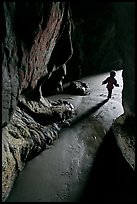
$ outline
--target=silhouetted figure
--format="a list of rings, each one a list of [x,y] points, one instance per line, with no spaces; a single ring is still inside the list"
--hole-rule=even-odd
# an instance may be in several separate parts
[[[108,85],[106,86],[108,90],[108,99],[111,98],[112,92],[113,87],[114,89],[114,85],[118,87],[119,87],[119,83],[118,85],[116,78],[115,80],[116,73],[113,69],[110,73],[110,76],[105,79],[102,83],[103,84],[101,85],[106,84]]]

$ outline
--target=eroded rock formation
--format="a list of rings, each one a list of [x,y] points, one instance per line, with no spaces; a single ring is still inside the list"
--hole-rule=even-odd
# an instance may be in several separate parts
[[[60,3],[40,3],[38,2],[33,4],[31,3],[12,3],[3,3],[3,22],[4,20],[3,31],[4,31],[2,45],[3,56],[2,71],[3,76],[2,91],[2,124],[8,123],[16,107],[18,97],[22,92],[26,94],[28,90],[28,92],[32,91],[36,86],[38,82],[43,76],[45,81],[51,73],[59,67],[66,63],[72,54],[71,39],[71,24],[70,17],[67,4],[59,2]],[[50,59],[54,49],[54,60],[48,65]],[[64,44],[67,45],[67,49],[63,49]],[[60,50],[60,56],[58,50]],[[59,48],[57,49],[57,44]],[[40,84],[42,83],[40,80]]]
[[[13,184],[15,178],[19,171],[23,169],[26,162],[41,151],[46,149],[47,145],[52,144],[54,139],[58,138],[58,131],[62,124],[68,119],[74,116],[75,112],[73,106],[66,101],[59,101],[57,102],[49,101],[43,97],[41,87],[52,75],[56,70],[60,70],[60,67],[64,66],[70,58],[72,54],[71,33],[71,21],[69,7],[67,3],[63,2],[37,2],[33,3],[29,2],[22,3],[12,2],[4,2],[2,10],[3,18],[2,55],[3,53],[2,72],[2,124],[3,128],[2,133],[3,142],[2,153],[2,198],[5,200]],[[55,83],[53,89],[57,88]]]

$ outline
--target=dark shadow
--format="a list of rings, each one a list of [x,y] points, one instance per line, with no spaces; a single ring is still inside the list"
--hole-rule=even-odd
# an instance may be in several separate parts
[[[80,116],[73,119],[71,123],[71,126],[79,122],[90,115],[91,114],[93,114],[95,112],[109,100],[110,99],[106,99],[102,101],[95,106],[85,112]]]
[[[86,201],[88,201],[94,203],[112,203],[110,204],[117,203],[123,204],[130,203],[135,203],[135,173],[131,167],[127,162],[123,156],[120,149],[117,144],[116,139],[112,131],[112,129],[110,129],[110,130],[105,137],[98,151],[91,170],[88,180],[79,202]]]

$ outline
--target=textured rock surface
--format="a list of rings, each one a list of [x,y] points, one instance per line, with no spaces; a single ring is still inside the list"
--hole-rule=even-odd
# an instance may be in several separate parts
[[[70,82],[72,83],[66,84],[66,87],[64,84],[64,93],[67,93],[77,95],[88,95],[90,94],[89,89],[90,89],[88,84],[85,82],[81,80],[78,80],[74,81]]]
[[[71,22],[68,4],[64,2],[37,2],[33,3],[29,2],[20,3],[16,2],[3,2],[2,13],[2,27],[3,31],[2,40],[2,102],[2,124],[3,128],[2,133],[3,142],[2,153],[3,158],[2,159],[2,198],[5,199],[9,192],[16,176],[23,168],[26,162],[36,154],[46,148],[46,143],[52,144],[57,135],[56,131],[58,128],[54,122],[59,121],[63,122],[72,116],[70,111],[74,108],[69,103],[62,101],[57,103],[49,102],[41,96],[40,90],[41,84],[47,80],[51,76],[53,71],[57,70],[61,66],[67,63],[72,54],[71,35]],[[29,100],[33,96],[38,101],[26,102],[24,107],[22,103],[22,98],[28,98],[29,95]],[[63,50],[66,45],[68,49]],[[47,126],[42,126],[42,122]],[[48,134],[49,142],[46,135]],[[63,55],[59,55],[62,51]],[[19,108],[17,105],[18,102]],[[51,129],[49,126],[50,123]]]
[[[25,164],[29,158],[30,159],[35,155],[41,151],[39,150],[45,149],[46,147],[46,142],[47,138],[46,135],[48,135],[48,129],[49,131],[49,137],[51,137],[51,130],[46,127],[42,127],[41,125],[37,123],[29,116],[18,108],[17,109],[17,110],[13,116],[13,117],[10,124],[4,128],[2,133],[3,139],[5,142],[3,143],[2,160],[2,196],[4,200],[7,196],[13,184],[14,179],[19,171],[21,171],[25,165]],[[55,130],[53,135],[52,136],[56,137],[58,128],[55,125]]]
[[[65,101],[56,101],[56,102],[44,100],[44,98],[38,103],[33,101],[29,102],[20,102],[14,114],[10,123],[3,129],[2,134],[3,141],[2,146],[2,196],[4,200],[6,198],[13,184],[15,178],[19,171],[23,169],[27,161],[31,159],[39,153],[44,150],[50,145],[53,144],[53,141],[58,138],[58,133],[62,125],[68,125],[67,119],[71,119],[75,114],[74,108],[69,102]]]
[[[47,65],[50,59],[52,52],[54,48],[57,43],[61,46],[59,42],[62,38],[64,31],[66,36],[65,40],[70,44],[70,48],[65,52],[59,65],[57,63],[57,66],[61,65],[66,62],[71,55],[71,44],[69,39],[71,30],[70,23],[68,8],[67,4],[62,2],[55,3],[51,3],[37,2],[33,4],[31,3],[22,3],[5,2],[3,5],[3,30],[4,32],[2,42],[3,59],[2,66],[2,73],[3,77],[2,82],[2,121],[3,125],[8,123],[16,107],[18,96],[21,92],[27,89],[32,90],[36,87],[38,81],[41,77],[49,74],[53,70],[48,70]]]

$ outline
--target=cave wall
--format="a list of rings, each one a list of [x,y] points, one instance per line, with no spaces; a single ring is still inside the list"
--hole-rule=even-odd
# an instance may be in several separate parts
[[[122,95],[122,102],[124,109],[124,111],[125,115],[134,116],[135,116],[135,3],[133,2],[126,2],[122,3],[118,2],[118,3],[113,4],[116,24],[116,40],[119,50],[121,57],[122,55],[123,63],[123,83],[124,85]]]
[[[111,69],[118,69],[123,68],[123,81],[125,85],[123,89],[123,106],[128,114],[135,111],[135,91],[134,54],[134,41],[134,30],[133,13],[130,4],[126,3],[122,4],[102,3],[79,3],[78,9],[76,3],[70,3],[71,12],[71,16],[68,12],[68,4],[59,2],[57,3],[47,3],[43,2],[29,3],[4,2],[2,11],[3,17],[3,22],[2,27],[3,31],[2,40],[2,93],[2,125],[4,126],[8,123],[14,112],[20,94],[28,91],[28,95],[43,81],[47,79],[50,74],[67,62],[67,75],[65,79],[68,80],[77,79],[83,76],[94,73],[108,71]],[[72,34],[73,48],[72,50],[71,35],[71,22],[70,18],[73,18],[73,30]],[[133,100],[133,103],[128,100],[129,94]]]
[[[116,40],[119,51],[123,61],[123,74],[122,72],[123,80],[122,103],[124,111],[124,114],[117,118],[113,124],[112,128],[118,144],[121,150],[123,155],[131,167],[135,170],[135,131],[136,124],[135,115],[135,2],[118,2],[113,4],[116,28]]]
[[[66,76],[66,80],[70,81],[70,75],[74,79],[78,79],[85,76],[102,72],[109,71],[112,69],[116,70],[121,69],[122,64],[122,60],[116,45],[115,36],[115,21],[113,15],[113,8],[112,3],[104,2],[94,3],[96,2],[79,2],[78,4],[75,2],[71,2],[71,13],[73,21],[73,29],[72,36],[73,48],[74,52],[72,57],[68,63],[68,75]]]
[[[58,47],[55,52],[57,56],[53,60],[56,69],[63,64],[68,60],[72,53],[70,34],[71,30],[71,23],[69,17],[68,4],[64,2],[37,2],[33,3],[29,2],[22,3],[14,2],[3,2],[2,14],[3,20],[2,28],[3,33],[2,38],[2,54],[3,56],[2,67],[2,125],[5,126],[10,120],[16,108],[17,101],[21,93],[26,93],[26,89],[30,94],[36,86],[39,79],[43,77],[48,75],[53,71],[53,67],[47,68],[48,63],[50,59],[52,52],[58,42]],[[63,43],[66,41],[69,48],[64,50]],[[58,50],[63,50],[63,56],[59,55]],[[56,59],[58,58],[58,62]]]
[[[58,132],[60,128],[60,123],[71,117],[71,109],[73,113],[73,106],[66,101],[50,102],[42,97],[35,101],[31,100],[34,95],[37,97],[39,93],[39,86],[48,79],[49,75],[52,76],[53,73],[66,65],[72,54],[71,33],[71,21],[68,3],[64,2],[44,2],[20,2],[3,2],[2,6],[2,127],[2,200],[5,201],[13,185],[15,179],[18,174],[24,167],[26,163],[36,155],[47,148],[49,147],[58,136]],[[30,95],[29,101],[27,100]]]

